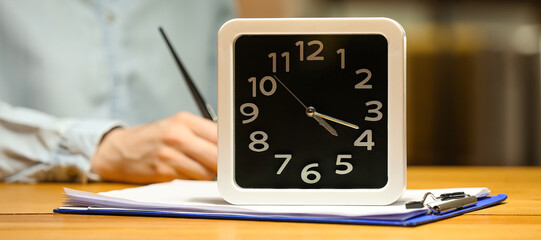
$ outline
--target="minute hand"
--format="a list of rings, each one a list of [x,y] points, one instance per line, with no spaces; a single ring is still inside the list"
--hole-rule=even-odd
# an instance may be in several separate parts
[[[310,110],[314,111],[310,114],[312,114],[315,116],[323,118],[333,122],[338,123],[351,128],[358,129],[360,128],[357,125],[341,120],[315,111],[315,108],[311,107],[309,107],[307,111],[308,113]]]

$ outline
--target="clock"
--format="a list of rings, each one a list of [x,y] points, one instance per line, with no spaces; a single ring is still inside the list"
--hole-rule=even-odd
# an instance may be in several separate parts
[[[395,21],[385,18],[303,18],[299,19],[234,19],[224,24],[218,34],[218,188],[225,200],[234,204],[347,205],[383,205],[392,203],[400,197],[406,186],[405,62],[405,34],[403,28]]]

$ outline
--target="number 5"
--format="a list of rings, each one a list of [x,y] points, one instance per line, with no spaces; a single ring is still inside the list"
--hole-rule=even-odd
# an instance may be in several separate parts
[[[346,166],[346,169],[344,170],[336,170],[335,173],[340,175],[344,175],[349,173],[353,170],[353,166],[351,163],[347,162],[343,162],[340,160],[345,159],[351,159],[352,157],[352,155],[348,154],[339,154],[337,157],[336,164],[337,166],[341,165],[342,166]]]

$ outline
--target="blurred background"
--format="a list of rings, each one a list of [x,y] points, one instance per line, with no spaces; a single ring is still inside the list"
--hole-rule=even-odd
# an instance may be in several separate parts
[[[468,0],[412,0],[408,1],[392,0],[237,0],[238,17],[388,17],[396,20],[404,27],[407,37],[407,97],[408,165],[541,165],[541,1],[537,0]]]

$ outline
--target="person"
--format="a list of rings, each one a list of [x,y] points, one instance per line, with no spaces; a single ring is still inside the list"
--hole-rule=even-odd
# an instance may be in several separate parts
[[[147,183],[167,181],[177,178],[211,180],[216,177],[217,141],[216,123],[196,115],[198,110],[158,30],[162,26],[207,101],[216,107],[216,35],[220,26],[232,16],[232,3],[225,1],[162,0],[70,1],[55,0],[43,1],[22,0],[18,1],[0,0],[0,181],[11,182],[72,181],[80,182],[95,181],[110,181],[134,183]]]

